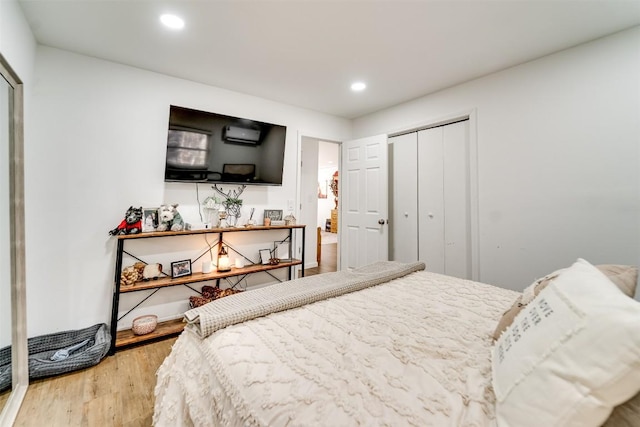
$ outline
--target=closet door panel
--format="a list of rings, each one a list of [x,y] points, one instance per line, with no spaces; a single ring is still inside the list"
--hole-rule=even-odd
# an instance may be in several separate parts
[[[389,138],[391,156],[392,180],[391,187],[392,213],[390,222],[391,238],[391,260],[403,262],[413,262],[418,261],[418,198],[417,191],[418,181],[417,174],[418,164],[416,155],[417,151],[417,133],[412,133]]]
[[[444,217],[445,261],[444,270],[447,275],[463,278],[470,278],[470,254],[469,231],[470,227],[469,202],[469,195],[468,136],[468,121],[464,121],[442,127],[443,135],[443,149]]]
[[[425,262],[429,271],[445,274],[444,228],[445,220],[444,214],[443,149],[443,127],[418,131],[418,162],[419,166],[418,173],[418,255],[420,260]]]

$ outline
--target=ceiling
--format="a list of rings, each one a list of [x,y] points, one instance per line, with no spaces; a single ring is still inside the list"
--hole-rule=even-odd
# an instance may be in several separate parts
[[[167,0],[108,1],[90,0],[19,0],[38,43],[222,88],[351,119],[395,105],[436,91],[640,24],[640,1],[533,0],[415,1],[389,0],[385,1],[243,0]],[[187,23],[182,31],[170,31],[159,24],[159,15],[169,12],[179,15]],[[350,92],[349,85],[358,79],[369,85],[364,92]]]

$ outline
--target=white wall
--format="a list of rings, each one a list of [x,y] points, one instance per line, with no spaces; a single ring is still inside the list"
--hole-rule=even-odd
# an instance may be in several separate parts
[[[51,48],[39,46],[37,56],[32,118],[28,126],[32,141],[26,148],[26,172],[29,185],[27,195],[28,298],[29,336],[72,328],[78,328],[109,320],[113,282],[115,240],[106,233],[117,225],[130,205],[157,206],[163,203],[180,203],[180,213],[190,222],[199,221],[195,184],[165,184],[163,180],[169,104],[280,124],[288,126],[283,187],[248,187],[243,194],[245,220],[251,206],[261,218],[263,208],[287,210],[287,201],[296,199],[297,134],[299,129],[333,137],[337,140],[350,138],[350,121],[261,99]],[[169,316],[176,304],[166,304],[176,291],[170,289],[166,297],[155,296],[149,309],[162,317]],[[200,200],[213,193],[209,185],[199,185]]]
[[[32,78],[36,45],[32,34],[17,2],[13,0],[1,0],[0,5],[0,52],[24,84],[24,115],[25,121],[29,121],[29,100]],[[0,348],[11,343],[10,267],[9,244],[7,240],[9,232],[9,201],[8,150],[6,128],[2,132],[3,139],[0,146],[3,153],[0,157],[0,170],[2,183],[0,187],[0,219],[2,230],[2,249],[0,249],[0,305]],[[0,113],[4,118],[7,114],[7,93],[3,95]],[[25,141],[29,135],[25,130]]]
[[[520,290],[540,276],[571,263],[579,256],[593,263],[613,263],[639,265],[640,259],[640,28],[632,29],[497,73],[355,120],[354,138],[400,130],[435,121],[442,117],[473,109],[477,110],[477,141],[478,147],[480,280],[513,289]]]
[[[19,5],[17,0],[2,0],[0,3],[0,52],[25,84],[25,93],[29,90],[27,83],[31,83],[32,79],[36,46],[36,42]],[[25,104],[28,104],[28,99],[25,99]]]

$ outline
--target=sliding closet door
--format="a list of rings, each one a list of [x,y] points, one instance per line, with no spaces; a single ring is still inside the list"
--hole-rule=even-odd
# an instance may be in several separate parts
[[[445,272],[449,275],[467,279],[471,277],[470,260],[470,222],[469,207],[468,120],[443,127],[444,170],[445,248]]]
[[[391,167],[390,175],[391,179],[391,196],[392,208],[390,222],[390,244],[390,259],[402,262],[413,262],[418,261],[418,233],[417,170],[418,166],[417,157],[417,132],[389,138],[391,159],[390,163]]]
[[[419,184],[418,189],[419,256],[420,260],[426,263],[428,271],[445,274],[445,250],[444,229],[445,219],[444,215],[443,148],[443,127],[437,127],[418,132],[418,146],[417,155],[419,167],[417,176]]]
[[[431,271],[462,278],[471,278],[470,233],[469,161],[469,142],[468,120],[418,132],[418,206],[419,258],[427,262],[427,268]]]

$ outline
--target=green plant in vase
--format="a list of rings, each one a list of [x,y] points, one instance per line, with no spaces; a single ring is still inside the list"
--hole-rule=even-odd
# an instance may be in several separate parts
[[[226,193],[220,188],[215,184],[212,188],[224,197],[222,204],[224,206],[227,213],[227,219],[228,223],[232,226],[236,226],[237,222],[241,215],[241,209],[243,201],[239,196],[240,196],[246,187],[246,185],[243,185],[236,190],[231,190]]]
[[[223,202],[223,206],[224,206],[228,214],[231,218],[231,225],[234,226],[237,224],[237,220],[241,217],[241,209],[243,201],[241,199],[233,198],[229,198]]]

